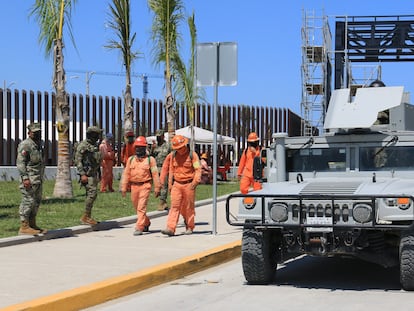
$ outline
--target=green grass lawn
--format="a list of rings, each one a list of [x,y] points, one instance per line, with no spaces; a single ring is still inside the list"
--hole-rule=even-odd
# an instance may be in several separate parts
[[[79,185],[75,180],[73,183],[74,197],[71,199],[60,199],[52,197],[54,185],[54,181],[45,181],[43,185],[43,199],[38,213],[37,220],[38,226],[49,230],[74,226],[80,224],[79,220],[84,210],[85,192],[84,188],[80,189]],[[1,190],[0,203],[0,238],[8,237],[17,235],[20,223],[18,210],[21,198],[21,194],[16,181],[0,181]],[[129,216],[135,215],[135,211],[132,206],[129,194],[123,199],[120,192],[114,192],[112,193],[99,193],[94,205],[92,212],[92,217],[99,221],[104,221]],[[239,190],[239,183],[235,181],[230,181],[226,182],[218,182],[217,191],[218,196],[232,193]],[[212,185],[198,185],[196,193],[196,201],[211,198],[213,195],[213,189]],[[147,211],[152,211],[156,210],[159,200],[151,193]],[[114,189],[118,189],[120,182],[114,181]]]

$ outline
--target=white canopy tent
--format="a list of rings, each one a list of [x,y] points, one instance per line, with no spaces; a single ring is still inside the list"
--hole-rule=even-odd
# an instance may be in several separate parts
[[[183,128],[175,130],[176,134],[182,135],[190,139],[191,137],[191,127],[193,127],[194,131],[194,136],[195,144],[213,144],[214,140],[214,132],[194,126],[187,126]],[[218,134],[217,137],[217,143],[225,145],[233,145],[235,142],[235,138]],[[148,136],[146,142],[151,143],[156,140],[156,136]],[[168,133],[165,133],[164,136],[168,142]]]

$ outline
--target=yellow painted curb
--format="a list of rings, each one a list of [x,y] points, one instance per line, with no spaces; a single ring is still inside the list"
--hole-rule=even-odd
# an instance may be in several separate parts
[[[46,311],[53,310],[66,311],[83,309],[103,303],[107,301],[138,292],[145,289],[189,275],[202,270],[231,260],[240,256],[241,252],[241,241],[237,241],[210,250],[167,263],[122,276],[112,278],[102,281],[56,294],[17,304],[6,307],[2,311],[33,310]]]

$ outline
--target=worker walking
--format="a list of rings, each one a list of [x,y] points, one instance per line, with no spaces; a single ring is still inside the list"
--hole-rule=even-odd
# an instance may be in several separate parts
[[[161,178],[161,185],[168,174],[168,187],[171,197],[171,207],[168,216],[166,229],[162,230],[161,233],[170,236],[174,236],[180,214],[184,217],[184,221],[186,225],[186,229],[185,234],[192,234],[195,226],[195,190],[201,179],[201,168],[199,158],[197,154],[189,149],[188,144],[188,139],[181,135],[175,135],[172,140],[172,147],[173,151],[169,153],[162,167]]]
[[[134,132],[132,131],[127,131],[125,134],[125,141],[121,148],[121,163],[124,168],[125,168],[127,161],[131,156],[135,154],[134,141]],[[119,189],[121,192],[121,187],[123,179],[123,169],[121,176],[120,185]],[[130,188],[128,188],[127,191],[130,191]]]
[[[112,142],[113,137],[112,133],[107,133],[101,143],[99,149],[101,153],[102,161],[101,165],[102,167],[102,171],[100,191],[105,193],[108,187],[108,192],[114,192],[113,185],[113,168],[115,161],[115,154]]]
[[[240,190],[242,194],[247,194],[251,185],[253,188],[253,190],[258,190],[262,189],[262,185],[259,179],[255,179],[253,170],[254,162],[255,157],[261,157],[261,149],[259,145],[259,138],[255,132],[251,132],[248,136],[247,143],[248,147],[243,152],[239,162],[239,166],[237,174],[240,181]]]
[[[41,127],[40,123],[32,123],[27,126],[28,132],[28,137],[19,144],[17,151],[16,165],[20,176],[20,183],[19,188],[22,195],[22,199],[19,208],[19,212],[21,224],[18,234],[21,235],[36,235],[40,233],[46,233],[47,231],[40,228],[36,225],[36,218],[42,197],[42,189],[44,170],[43,147],[41,143]]]
[[[80,176],[80,184],[86,188],[85,211],[80,220],[82,224],[92,225],[96,225],[97,221],[92,218],[91,215],[93,204],[97,197],[97,194],[99,179],[101,156],[97,143],[101,136],[102,130],[96,126],[91,126],[87,128],[86,135],[86,139],[80,142],[76,149],[75,160],[78,173]]]
[[[135,228],[134,235],[138,236],[149,231],[150,221],[146,214],[147,206],[153,181],[155,198],[159,196],[161,186],[156,162],[153,156],[147,156],[147,144],[145,136],[140,136],[134,141],[135,154],[127,160],[124,172],[124,176],[121,187],[122,196],[125,197],[129,185],[131,189],[131,201],[136,211],[137,217]]]

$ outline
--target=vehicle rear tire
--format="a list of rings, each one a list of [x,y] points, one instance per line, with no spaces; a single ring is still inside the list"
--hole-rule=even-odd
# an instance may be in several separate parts
[[[407,291],[414,291],[414,236],[412,232],[402,234],[400,245],[400,282],[403,289]]]
[[[277,261],[276,248],[272,240],[271,232],[267,231],[258,231],[254,229],[250,229],[244,228],[242,240],[242,265],[245,278],[248,283],[253,284],[267,284],[272,282],[276,275]]]

